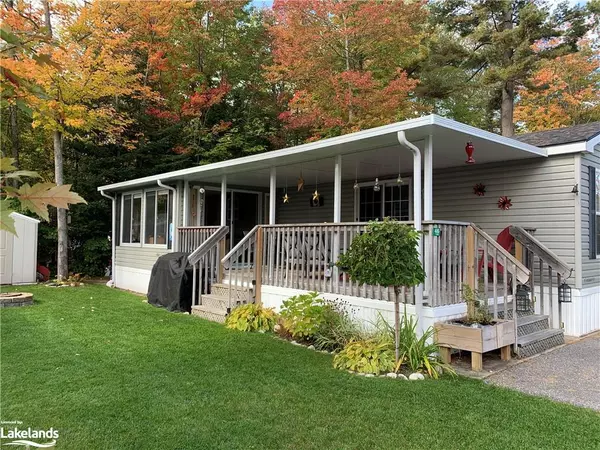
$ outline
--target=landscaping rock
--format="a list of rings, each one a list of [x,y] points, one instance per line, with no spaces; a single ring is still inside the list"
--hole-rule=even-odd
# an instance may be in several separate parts
[[[389,374],[388,372],[386,376],[390,378],[396,379],[398,376],[399,375],[393,372],[390,372]]]
[[[397,379],[402,380],[408,381],[408,379],[405,375],[401,374],[397,374]]]
[[[307,347],[309,350],[315,350],[315,346],[313,345],[311,345]]]
[[[293,343],[291,344],[298,346],[302,346],[302,344],[298,343],[298,342],[294,340],[290,342]]]
[[[420,373],[413,373],[409,376],[409,380],[424,380],[424,375]]]
[[[374,377],[375,375],[371,373],[367,373],[369,374],[365,374],[365,377]]]

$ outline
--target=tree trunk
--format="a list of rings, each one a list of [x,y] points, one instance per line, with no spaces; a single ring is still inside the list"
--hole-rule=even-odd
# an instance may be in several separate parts
[[[48,0],[42,0],[44,10],[46,33],[49,37],[52,37],[53,35],[52,27],[51,22],[51,16],[49,2]]]
[[[396,370],[399,369],[398,365],[400,357],[399,353],[400,337],[400,324],[399,301],[399,297],[401,294],[401,288],[397,287],[394,287],[395,293],[394,308],[395,330],[394,328],[395,334],[395,354]]]
[[[512,137],[514,134],[514,107],[515,85],[513,80],[507,79],[504,83],[502,87],[501,116],[501,132],[503,136]],[[503,31],[511,30],[513,28],[512,9],[512,2],[508,2],[507,8],[504,12],[503,22],[501,29]],[[504,61],[505,69],[509,67],[512,63],[512,59],[514,51],[512,48],[507,48],[504,52]]]
[[[68,249],[67,210],[62,208],[57,208],[57,235],[58,239],[57,262],[57,280],[62,281],[68,277]],[[63,137],[61,131],[57,130],[53,132],[54,155],[55,163],[55,182],[58,187],[64,184],[63,173]]]
[[[11,131],[11,137],[12,157],[14,160],[14,166],[19,168],[19,151],[20,145],[18,127],[18,108],[15,103],[9,106],[10,127]],[[14,0],[10,0],[5,3],[8,10],[14,9]],[[13,47],[8,53],[10,57],[15,58],[15,50]],[[18,180],[14,179],[12,183],[14,187],[18,187]]]

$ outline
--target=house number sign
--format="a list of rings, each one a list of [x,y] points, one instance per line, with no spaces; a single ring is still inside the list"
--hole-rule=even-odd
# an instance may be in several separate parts
[[[439,237],[441,234],[441,229],[438,227],[434,227],[432,230],[432,236],[437,237]]]

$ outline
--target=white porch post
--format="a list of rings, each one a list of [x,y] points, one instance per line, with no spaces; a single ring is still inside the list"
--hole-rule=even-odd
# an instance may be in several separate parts
[[[425,222],[433,220],[433,195],[432,188],[433,166],[433,142],[432,135],[430,135],[426,138],[424,153],[424,209],[423,214]]]
[[[333,223],[341,223],[341,195],[342,161],[342,155],[337,155],[335,159],[334,178],[334,214]]]
[[[417,231],[422,231],[422,212],[421,203],[422,199],[421,192],[422,187],[421,174],[422,167],[421,154],[419,148],[407,140],[404,131],[399,131],[397,135],[399,143],[410,150],[413,154],[413,214],[414,226]],[[422,336],[423,330],[423,297],[424,285],[421,284],[415,287],[415,312],[418,320],[417,329],[418,334]],[[418,250],[422,264],[424,263],[423,256],[423,243],[421,237],[418,243]]]
[[[185,179],[183,190],[184,188],[183,197],[183,221],[182,225],[183,227],[187,227],[189,223],[188,224],[189,218],[189,181]]]
[[[272,167],[270,171],[270,183],[269,206],[269,224],[274,226],[276,219],[276,199],[277,195],[276,188],[277,188],[276,181],[276,167]]]
[[[221,215],[220,226],[227,226],[227,176],[223,174],[221,182]]]

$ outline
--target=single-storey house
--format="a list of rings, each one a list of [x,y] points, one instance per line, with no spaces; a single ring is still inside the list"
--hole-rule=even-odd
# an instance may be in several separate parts
[[[257,301],[278,308],[283,300],[302,291],[317,290],[327,298],[348,300],[356,315],[368,321],[393,314],[394,291],[377,286],[359,286],[334,264],[369,221],[388,217],[408,223],[424,233],[419,247],[427,277],[424,284],[404,293],[408,314],[416,314],[422,327],[465,314],[462,286],[470,277],[487,299],[495,316],[510,317],[522,285],[528,285],[531,313],[518,330],[521,350],[533,345],[537,351],[562,342],[563,333],[579,337],[600,328],[600,122],[508,138],[435,115],[427,116],[283,149],[102,186],[97,189],[113,203],[113,281],[117,287],[146,293],[152,266],[159,256],[172,251],[188,252],[196,273],[193,313],[220,321],[238,303]]]

